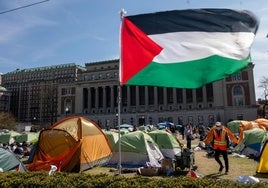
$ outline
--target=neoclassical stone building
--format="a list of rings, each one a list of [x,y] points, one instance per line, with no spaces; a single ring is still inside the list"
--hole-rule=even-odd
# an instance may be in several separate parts
[[[153,124],[166,120],[179,124],[191,123],[195,125],[200,124],[211,125],[216,121],[221,121],[225,123],[232,119],[254,120],[257,116],[257,112],[253,73],[254,64],[251,63],[246,69],[225,79],[209,84],[197,89],[189,89],[169,88],[146,86],[121,86],[121,101],[120,116],[121,124],[125,123],[134,125]],[[58,84],[58,119],[71,115],[75,115],[84,116],[93,120],[99,124],[102,128],[108,127],[112,128],[118,125],[118,119],[119,59],[113,60],[87,63],[85,69],[79,69],[77,75],[77,81],[68,83],[69,82]]]
[[[1,105],[4,105],[6,110],[12,112],[19,122],[37,124],[46,127],[67,116],[74,115],[83,116],[91,119],[98,123],[102,128],[108,127],[112,128],[118,125],[119,59],[114,60],[86,63],[84,68],[73,63],[59,65],[18,70],[2,75],[2,86],[7,90],[8,96],[4,95],[0,96]],[[120,86],[120,99],[121,103],[120,114],[121,124],[125,123],[134,125],[153,124],[166,120],[179,124],[185,124],[190,122],[195,125],[202,124],[209,126],[218,120],[225,123],[231,119],[235,119],[254,120],[257,115],[257,110],[254,85],[253,72],[254,64],[250,64],[246,69],[241,72],[216,82],[208,84],[199,89],[189,89],[169,88],[146,86]]]

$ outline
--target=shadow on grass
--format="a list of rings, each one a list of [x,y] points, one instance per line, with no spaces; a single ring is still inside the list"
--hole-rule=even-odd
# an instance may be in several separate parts
[[[209,174],[203,177],[210,178],[221,178],[219,177],[226,175],[223,173],[211,173],[213,174]]]
[[[254,176],[254,177],[264,179],[268,179],[268,173],[256,173]]]

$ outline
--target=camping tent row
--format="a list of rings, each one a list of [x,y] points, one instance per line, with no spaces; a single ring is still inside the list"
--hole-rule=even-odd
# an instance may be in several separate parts
[[[0,143],[6,143],[11,144],[15,142],[17,142],[21,143],[25,141],[31,142],[31,143],[35,141],[38,138],[39,134],[40,133],[30,132],[22,133],[22,134],[18,132],[14,131],[8,131],[10,132],[0,134]]]
[[[261,146],[263,142],[267,139],[268,129],[268,120],[261,118],[260,118],[253,121],[235,120],[228,123],[227,122],[227,126],[238,138],[238,144],[235,148],[235,150],[239,153],[255,159],[258,159],[261,151]]]
[[[235,134],[237,134],[239,138],[239,142],[237,146],[235,147],[235,151],[241,154],[245,155],[258,161],[259,162],[257,168],[256,172],[259,173],[268,173],[268,120],[266,119],[260,118],[253,121],[248,121],[236,120],[232,121],[227,124],[228,128]]]
[[[121,151],[119,153],[119,136],[118,132],[108,131],[102,131],[99,126],[92,121],[83,117],[73,116],[75,117],[68,117],[52,125],[51,128],[43,130],[40,133],[38,142],[33,150],[30,162],[31,163],[26,166],[29,171],[49,171],[51,165],[56,165],[61,171],[72,172],[81,172],[94,167],[94,166],[107,165],[118,165],[120,154],[122,158],[121,162],[121,166],[136,167],[144,166],[149,164],[153,166],[161,166],[160,161],[165,157],[172,157],[181,151],[181,146],[173,136],[165,131],[156,130],[149,133],[148,134],[142,131],[129,132],[120,136]]]
[[[2,172],[13,171],[18,171],[23,172],[27,171],[27,170],[22,162],[18,159],[16,155],[8,150],[4,149],[5,148],[0,148],[0,168]]]
[[[161,166],[161,159],[167,158],[174,159],[176,155],[181,155],[181,145],[173,135],[163,130],[155,130],[147,133],[140,131],[131,132],[127,134],[121,135],[120,140],[119,139],[118,133],[110,131],[103,132],[106,134],[110,144],[112,148],[113,153],[111,158],[106,165],[109,166],[117,166],[120,156],[121,158],[121,163],[122,167],[129,167],[127,168],[135,167],[139,167],[148,165],[157,167]],[[121,144],[121,149],[119,152],[119,144]]]

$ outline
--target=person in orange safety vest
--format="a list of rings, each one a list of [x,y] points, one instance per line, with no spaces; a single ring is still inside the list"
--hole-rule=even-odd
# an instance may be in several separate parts
[[[219,160],[220,155],[222,155],[224,160],[225,166],[225,174],[228,174],[229,169],[229,165],[228,156],[227,150],[229,146],[229,139],[231,140],[233,144],[237,144],[238,141],[231,131],[220,122],[216,122],[214,126],[212,127],[208,133],[206,139],[205,137],[204,143],[207,145],[212,144],[213,149],[215,153],[214,154],[215,159],[220,166],[219,170],[220,174],[224,168],[224,167],[220,159]]]

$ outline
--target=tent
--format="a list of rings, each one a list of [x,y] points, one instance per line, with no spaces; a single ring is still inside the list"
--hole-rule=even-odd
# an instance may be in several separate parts
[[[118,132],[112,131],[104,131],[105,134],[112,149],[112,151],[115,151],[115,146],[119,138]]]
[[[15,136],[14,137],[15,142],[17,142],[21,143],[25,141],[27,141],[31,143],[38,138],[39,134],[40,133],[32,132],[29,132],[25,133]]]
[[[33,157],[33,162],[26,167],[31,171],[47,171],[50,169],[50,165],[56,165],[61,171],[72,172],[81,172],[88,169],[102,164],[107,162],[112,153],[111,148],[108,142],[107,138],[99,126],[92,121],[88,119],[81,117],[73,116],[75,117],[68,117],[54,124],[51,128],[40,131],[39,138]]]
[[[166,127],[170,127],[175,124],[167,121],[164,121],[157,124],[157,129],[165,129]]]
[[[153,130],[153,125],[142,125],[138,127],[138,130],[142,131],[149,132]]]
[[[3,143],[8,143],[9,145],[11,138],[11,134],[10,133],[6,133],[4,134],[0,134],[0,142]]]
[[[3,148],[0,148],[0,168],[4,171],[2,172],[11,171],[18,171],[23,172],[27,171],[23,163],[18,159],[14,153],[10,152],[10,151]]]
[[[227,123],[227,128],[231,130],[233,134],[237,134],[237,136],[240,132],[240,130],[241,120],[234,120]]]
[[[133,125],[125,124],[121,124],[120,126],[120,130],[124,129],[123,130],[125,129],[131,132],[131,130],[132,132],[134,128]],[[117,128],[118,130],[118,125]]]
[[[264,139],[260,155],[260,157],[256,172],[259,173],[266,173],[267,175],[268,171],[268,139],[266,139],[268,138]]]
[[[161,167],[160,161],[164,158],[164,157],[156,143],[154,141],[148,134],[138,130],[138,131],[131,132],[122,136],[120,140],[121,144],[121,153],[119,153],[119,141],[117,142],[115,146],[115,150],[110,160],[107,164],[109,166],[117,166],[119,161],[119,155],[121,154],[121,167],[132,168],[146,166],[146,164],[151,166],[155,166]]]
[[[261,149],[261,145],[264,138],[268,136],[268,132],[262,129],[258,128],[254,128],[249,130],[243,131],[243,137],[241,142],[235,147],[235,151],[236,151],[247,156],[255,159],[259,157],[260,155]]]
[[[259,127],[261,127],[266,128],[264,129],[268,131],[268,120],[264,118],[259,118],[253,121],[257,123]]]
[[[176,155],[181,153],[181,146],[180,144],[174,136],[170,133],[166,131],[162,130],[155,130],[148,133],[148,135],[152,137],[155,142],[156,142],[159,147],[160,150],[164,156],[164,157],[174,159]]]

